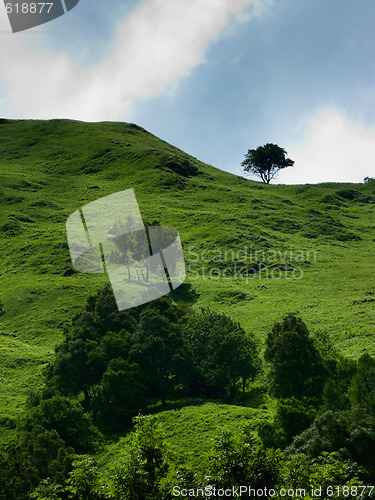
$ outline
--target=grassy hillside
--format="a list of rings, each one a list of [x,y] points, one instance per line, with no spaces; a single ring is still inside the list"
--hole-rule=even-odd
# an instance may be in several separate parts
[[[249,425],[254,433],[258,425],[271,417],[271,413],[263,409],[219,404],[207,402],[200,405],[195,402],[192,406],[188,406],[178,409],[163,411],[156,416],[169,447],[175,451],[184,458],[186,463],[194,469],[204,473],[207,466],[207,458],[212,447],[214,439],[218,437],[223,430],[237,431],[241,426]],[[104,471],[110,469],[113,461],[125,457],[128,451],[129,435],[107,446],[105,453],[98,457],[98,465]]]
[[[254,333],[261,343],[273,324],[289,311],[298,312],[312,331],[327,331],[336,345],[348,355],[356,357],[364,351],[375,353],[374,213],[375,183],[359,184],[327,184],[294,186],[266,185],[223,172],[203,163],[152,135],[136,125],[119,123],[84,123],[65,120],[40,121],[0,120],[0,301],[4,304],[5,314],[0,317],[0,417],[4,423],[21,412],[29,388],[39,385],[41,369],[53,354],[54,347],[62,338],[62,324],[84,305],[87,296],[108,281],[105,276],[73,273],[65,233],[65,221],[70,214],[86,203],[127,188],[134,188],[143,218],[177,228],[183,244],[187,266],[187,281],[175,294],[202,306],[224,311]],[[264,268],[259,273],[252,273],[261,263]]]

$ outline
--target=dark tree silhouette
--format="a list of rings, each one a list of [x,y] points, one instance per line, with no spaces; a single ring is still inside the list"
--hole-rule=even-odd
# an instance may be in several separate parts
[[[268,142],[265,146],[260,146],[256,149],[248,150],[248,152],[245,156],[245,160],[241,164],[245,173],[251,173],[261,178],[264,183],[269,184],[270,182],[280,170],[294,165],[294,161],[286,157],[287,152],[282,148],[277,145]]]
[[[326,376],[324,362],[304,322],[293,314],[288,314],[281,323],[276,323],[266,338],[266,348],[264,356],[270,367],[269,377],[271,393],[277,398],[290,398],[294,397],[298,399],[313,398],[320,400]]]

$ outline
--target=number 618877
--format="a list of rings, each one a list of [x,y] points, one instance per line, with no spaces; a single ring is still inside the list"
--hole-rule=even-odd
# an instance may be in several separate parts
[[[52,7],[53,7],[53,3],[18,3],[14,4],[8,3],[6,5],[6,11],[9,15],[10,13],[23,14],[40,14],[45,13],[49,14]]]

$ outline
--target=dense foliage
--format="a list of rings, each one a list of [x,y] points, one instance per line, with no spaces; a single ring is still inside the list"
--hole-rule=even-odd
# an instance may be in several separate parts
[[[202,394],[212,397],[221,397],[229,401],[235,400],[239,379],[244,389],[247,380],[254,378],[260,369],[260,360],[255,340],[227,316],[206,310],[195,312],[184,303],[176,304],[167,296],[144,306],[125,311],[119,312],[109,287],[105,287],[95,296],[89,298],[85,310],[74,318],[66,331],[65,341],[57,348],[56,357],[48,369],[49,390],[68,396],[84,395],[83,407],[92,412],[93,417],[110,422],[124,423],[157,397],[164,405],[167,397],[179,394],[184,396]]]
[[[45,370],[45,386],[43,391],[30,394],[27,411],[17,424],[14,440],[2,448],[0,454],[0,499],[15,500],[26,499],[159,500],[175,498],[177,492],[192,492],[198,488],[207,493],[223,488],[235,491],[242,485],[250,485],[257,490],[274,489],[273,498],[282,498],[281,489],[286,486],[305,490],[304,498],[320,498],[314,491],[335,484],[352,488],[375,481],[373,452],[375,445],[375,360],[366,353],[355,362],[342,357],[323,334],[312,336],[301,318],[290,313],[274,326],[267,336],[264,355],[267,368],[264,372],[255,338],[226,315],[206,310],[195,310],[183,301],[174,302],[170,296],[131,310],[119,312],[110,289],[106,287],[89,298],[85,307],[65,328],[65,340],[57,347],[55,357]],[[259,425],[256,432],[248,425],[218,433],[205,459],[204,472],[192,468],[182,450],[172,449],[164,437],[156,417],[146,415],[178,400],[186,401],[190,398],[211,399],[233,404],[244,401],[252,388],[265,386],[275,402],[274,419]],[[134,422],[134,430],[128,438],[125,452],[104,474],[91,456],[100,451],[110,433],[127,429]],[[344,498],[342,491],[330,493],[330,498]],[[240,498],[255,496],[242,491]]]
[[[325,376],[325,368],[320,354],[309,334],[307,327],[300,318],[290,314],[280,323],[275,324],[267,338],[266,343],[265,359],[271,364],[270,377],[270,387],[273,395],[278,398],[286,398],[295,397],[299,399],[304,398],[319,398],[322,392]]]

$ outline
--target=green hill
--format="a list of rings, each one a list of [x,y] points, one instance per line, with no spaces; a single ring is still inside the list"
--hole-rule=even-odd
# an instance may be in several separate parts
[[[174,227],[179,233],[183,244],[187,268],[187,282],[175,293],[196,304],[225,312],[262,340],[275,322],[288,312],[298,312],[312,332],[326,331],[340,350],[355,358],[365,351],[375,353],[374,211],[375,183],[302,185],[294,186],[266,185],[223,172],[201,162],[133,124],[117,123],[84,123],[66,120],[32,121],[1,119],[0,124],[0,296],[5,312],[0,318],[0,417],[3,423],[16,417],[22,409],[29,389],[41,383],[41,371],[53,354],[54,347],[62,338],[62,327],[84,304],[87,296],[108,281],[104,275],[73,273],[65,232],[65,223],[68,216],[80,207],[101,197],[129,188],[134,188],[144,220]]]

